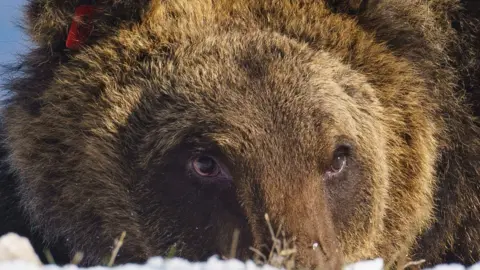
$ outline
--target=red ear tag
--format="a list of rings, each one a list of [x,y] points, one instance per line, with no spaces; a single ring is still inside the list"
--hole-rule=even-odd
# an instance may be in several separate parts
[[[79,48],[87,39],[91,32],[93,28],[92,20],[92,16],[94,11],[94,5],[81,5],[76,7],[75,14],[70,27],[66,42],[66,47],[70,49],[75,50]]]

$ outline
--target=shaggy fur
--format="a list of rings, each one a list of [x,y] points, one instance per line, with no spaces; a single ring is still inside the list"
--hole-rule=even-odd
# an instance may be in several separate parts
[[[275,1],[239,0],[147,1],[97,0],[93,31],[80,51],[66,50],[64,43],[77,1],[30,0],[26,7],[25,29],[37,46],[22,59],[18,75],[7,84],[12,96],[3,112],[2,188],[15,188],[16,195],[2,189],[1,194],[20,209],[7,219],[0,231],[11,230],[7,222],[20,222],[28,235],[48,248],[67,251],[67,257],[81,250],[85,255],[83,265],[98,264],[109,255],[114,239],[126,230],[127,237],[116,262],[141,261],[155,255],[163,255],[174,244],[178,255],[197,261],[215,254],[228,255],[234,229],[241,230],[237,257],[250,258],[249,245],[262,250],[271,243],[263,215],[268,212],[276,228],[281,224],[288,237],[296,237],[297,261],[300,266],[338,269],[344,263],[382,256],[391,267],[407,259],[426,259],[428,264],[457,260],[466,264],[480,260],[480,132],[477,118],[479,97],[479,5],[474,1],[439,0],[419,1],[375,0]],[[230,177],[208,181],[193,174],[188,162],[197,155],[210,155],[226,168]],[[346,168],[332,175],[330,167],[338,150],[346,151]],[[319,249],[311,249],[314,242],[320,243]]]

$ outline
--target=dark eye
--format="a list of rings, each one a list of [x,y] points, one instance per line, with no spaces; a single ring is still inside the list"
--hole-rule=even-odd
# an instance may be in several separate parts
[[[343,169],[346,164],[347,157],[344,155],[338,155],[340,156],[336,156],[333,161],[331,167],[332,172],[339,172]]]
[[[339,147],[338,146],[334,153],[332,162],[329,171],[329,173],[334,174],[341,172],[345,167],[347,163],[347,159],[350,153],[350,147],[345,145],[343,145]]]
[[[201,157],[197,157],[192,160],[192,167],[195,172],[200,176],[205,177],[214,177],[218,175],[221,171],[219,166],[217,162],[212,158],[208,156],[199,156]]]

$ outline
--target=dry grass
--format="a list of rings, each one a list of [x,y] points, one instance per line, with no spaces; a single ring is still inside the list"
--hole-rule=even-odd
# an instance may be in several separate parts
[[[116,258],[125,238],[127,232],[123,231],[119,239],[115,239],[114,243],[114,247],[110,256],[108,259],[108,264],[107,262],[105,266],[111,267],[113,266],[115,262],[115,258]],[[78,265],[83,259],[84,255],[83,252],[77,252],[72,259],[70,263],[70,264],[74,265]],[[44,253],[48,264],[56,265],[54,264],[56,264],[54,259],[50,251],[48,250],[44,250]]]
[[[295,256],[297,251],[295,247],[295,239],[287,239],[285,233],[282,229],[282,221],[279,225],[278,229],[275,231],[269,218],[268,214],[265,214],[265,220],[268,227],[272,243],[272,247],[265,247],[269,250],[268,254],[264,254],[260,250],[250,247],[250,249],[254,254],[254,262],[258,265],[270,265],[279,269],[292,270],[302,269],[295,265]],[[396,268],[392,265],[388,265],[383,269],[412,270],[422,269],[421,265],[425,263],[425,260],[412,261],[400,260]],[[112,267],[114,264],[119,251],[123,244],[126,234],[124,230],[120,237],[114,241],[114,247],[109,258],[105,266]],[[235,230],[233,234],[229,257],[222,256],[223,259],[227,259],[234,258],[237,251],[239,236],[239,231]],[[177,250],[176,245],[172,245],[166,252],[165,258],[174,258]],[[83,253],[79,252],[72,259],[71,264],[77,265],[83,260]],[[49,264],[55,264],[52,254],[46,249],[45,255]]]
[[[76,265],[78,265],[82,260],[84,256],[85,255],[81,252],[77,252],[74,256],[71,261],[71,264]]]
[[[250,250],[254,252],[256,256],[255,261],[258,265],[268,264],[275,267],[289,270],[298,269],[295,266],[295,255],[297,251],[294,243],[296,239],[286,239],[285,233],[282,229],[282,221],[279,226],[279,227],[275,233],[270,220],[268,214],[265,214],[265,219],[269,229],[270,235],[272,242],[272,246],[268,248],[270,251],[268,255],[264,254],[256,248],[250,247]]]
[[[46,258],[48,264],[55,264],[55,261],[50,251],[51,250],[44,250],[44,254]]]
[[[427,261],[423,260],[419,260],[417,261],[413,261],[406,263],[403,267],[403,269],[412,270],[414,270],[421,269],[421,265],[425,263]]]
[[[108,264],[107,265],[107,266],[112,267],[114,263],[118,253],[120,249],[123,244],[124,239],[126,235],[126,233],[127,232],[123,231],[120,237],[120,238],[115,240],[114,248],[112,251],[112,253]]]
[[[399,258],[399,260],[395,262],[395,261],[388,264],[384,266],[384,269],[409,270],[418,270],[422,269],[421,265],[422,265],[427,261],[425,260],[411,261],[408,255],[409,254],[408,250],[399,250],[395,256],[395,257]]]
[[[267,264],[279,268],[288,270],[301,269],[295,265],[295,255],[297,251],[294,244],[295,239],[287,240],[284,232],[281,227],[283,223],[280,223],[279,227],[275,233],[267,213],[265,214],[265,219],[267,223],[272,241],[272,246],[268,255],[266,255],[254,248],[250,248],[257,256],[255,262],[259,265]],[[411,261],[404,260],[398,262],[396,267],[392,265],[383,267],[386,269],[409,270],[417,270],[422,269],[422,265],[426,262],[425,260]],[[407,256],[403,257],[407,259]]]

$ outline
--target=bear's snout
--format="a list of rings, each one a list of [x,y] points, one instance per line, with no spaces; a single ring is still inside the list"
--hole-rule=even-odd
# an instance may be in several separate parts
[[[326,215],[315,215],[311,212],[310,216],[305,216],[302,223],[301,219],[291,222],[289,230],[289,234],[295,237],[296,241],[295,245],[297,252],[295,259],[296,265],[310,269],[341,269],[343,262],[343,258],[340,246],[340,242],[338,239],[331,221]]]
[[[321,182],[317,181],[317,177],[303,177],[300,185],[293,186],[285,184],[272,184],[265,187],[256,187],[257,192],[256,199],[246,200],[256,203],[244,205],[251,227],[254,247],[263,251],[262,247],[272,248],[271,229],[276,233],[280,229],[286,239],[281,239],[294,246],[295,250],[294,259],[296,267],[311,269],[341,269],[343,262],[343,252],[329,208],[329,204],[321,186]],[[295,174],[291,174],[285,179],[293,179]],[[286,180],[285,183],[294,183],[294,180]],[[269,218],[265,222],[265,213]],[[281,179],[280,176],[273,179]]]

